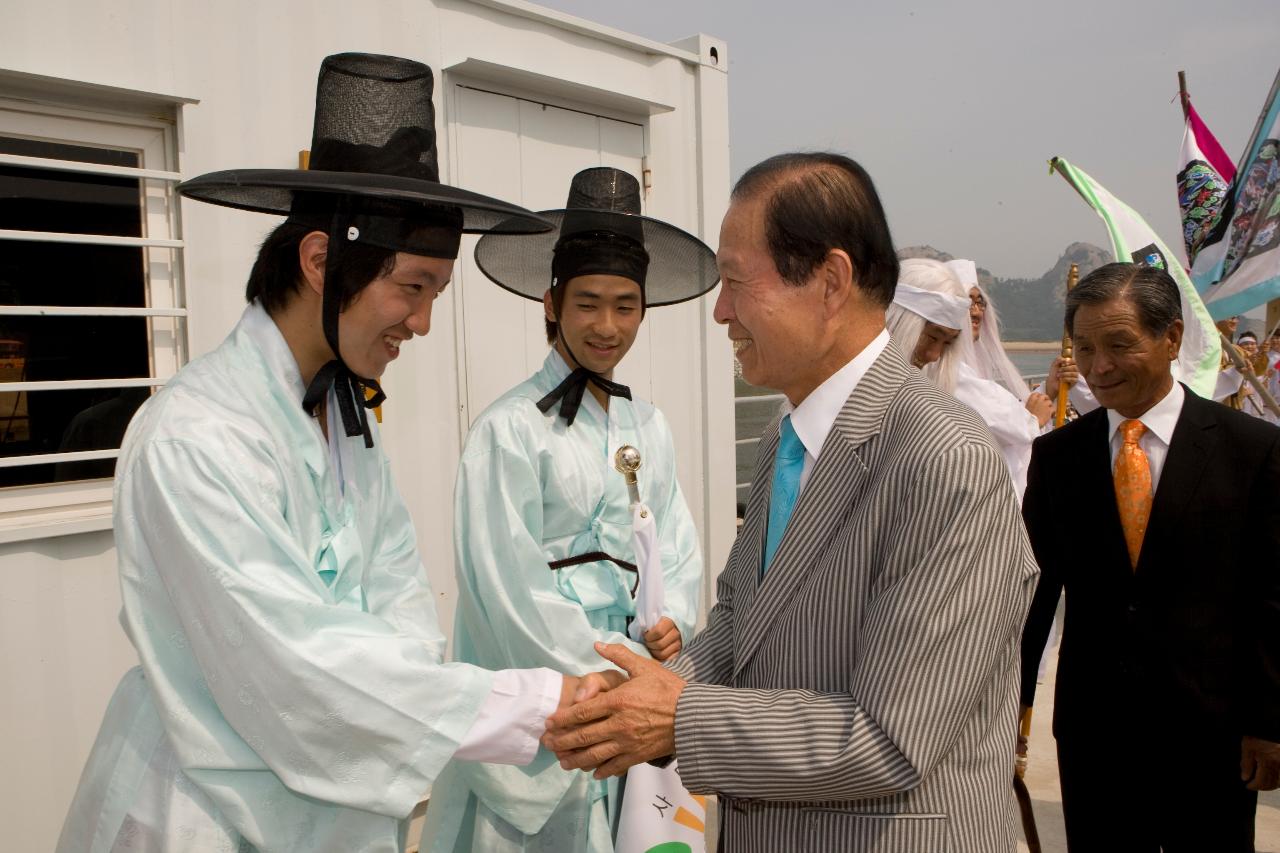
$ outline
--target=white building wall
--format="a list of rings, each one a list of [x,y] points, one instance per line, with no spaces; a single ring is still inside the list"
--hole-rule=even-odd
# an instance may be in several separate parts
[[[182,175],[238,167],[293,167],[310,138],[316,72],[324,55],[349,49],[419,58],[434,68],[443,179],[540,207],[560,205],[572,167],[564,161],[556,199],[544,185],[498,190],[470,178],[466,154],[452,149],[468,133],[453,88],[464,81],[494,92],[569,108],[641,128],[641,151],[626,150],[633,140],[604,140],[599,161],[649,168],[653,185],[645,200],[646,210],[714,243],[729,191],[725,45],[701,36],[673,49],[510,0],[363,0],[357,3],[328,0],[114,0],[10,0],[0,27],[0,70],[124,90],[83,91],[79,97],[104,105],[133,91],[199,101],[176,109]],[[50,850],[110,693],[135,657],[116,620],[119,602],[111,533],[102,531],[0,544],[0,733],[0,820],[7,850]],[[466,319],[461,293],[471,288],[497,289],[460,260],[453,287],[436,303],[431,334],[409,345],[388,374],[383,436],[410,509],[446,627],[452,623],[452,483],[465,427],[476,414],[465,368],[468,360],[488,370],[513,363],[514,355],[483,337],[484,324]],[[622,372],[665,411],[676,435],[681,483],[703,537],[710,589],[733,537],[733,409],[730,352],[723,331],[712,323],[710,299],[650,313],[643,340]],[[278,219],[189,202],[182,205],[190,349],[193,358],[219,344],[243,309],[243,284],[258,243]],[[537,307],[529,302],[501,322],[536,326]],[[530,344],[520,370],[537,351]]]

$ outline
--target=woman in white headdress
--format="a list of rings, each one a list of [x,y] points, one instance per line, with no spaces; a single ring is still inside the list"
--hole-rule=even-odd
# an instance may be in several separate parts
[[[939,262],[913,258],[901,261],[898,284],[893,301],[886,312],[886,324],[892,339],[908,357],[909,361],[944,391],[955,394],[959,364],[972,359],[972,340],[961,332],[967,325],[967,298],[955,277]]]
[[[1001,338],[998,312],[992,299],[979,284],[975,262],[967,259],[955,259],[946,264],[966,289],[970,304],[969,313],[973,344],[973,360],[970,364],[981,378],[996,382],[1025,402],[1030,394],[1030,388],[1005,352]]]
[[[967,259],[957,259],[947,262],[947,266],[967,289],[970,302],[970,317],[974,346],[974,359],[971,364],[977,374],[983,378],[999,383],[1020,399],[1025,404],[1032,393],[1005,351],[1001,336],[998,312],[992,298],[979,284],[975,262]],[[1098,405],[1071,358],[1059,356],[1052,364],[1047,379],[1034,389],[1035,393],[1044,394],[1054,403],[1062,382],[1068,383],[1070,401],[1080,415],[1090,411]]]
[[[933,382],[979,413],[1005,457],[1019,500],[1025,488],[1031,445],[1052,413],[1052,402],[1041,393],[1029,394],[1025,403],[999,383],[981,377],[971,366],[974,360],[972,331],[969,294],[954,273],[942,262],[917,258],[902,260],[895,298],[886,315],[886,324],[893,340]]]

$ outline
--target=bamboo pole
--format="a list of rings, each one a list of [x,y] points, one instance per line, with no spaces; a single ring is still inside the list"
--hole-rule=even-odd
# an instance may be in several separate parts
[[[1054,422],[1055,428],[1059,428],[1065,424],[1069,391],[1074,383],[1065,382],[1060,379],[1058,389]],[[1064,324],[1064,332],[1062,341],[1061,358],[1073,358],[1073,347],[1070,335]],[[1069,269],[1066,286],[1068,295],[1078,282],[1078,264],[1072,263]]]

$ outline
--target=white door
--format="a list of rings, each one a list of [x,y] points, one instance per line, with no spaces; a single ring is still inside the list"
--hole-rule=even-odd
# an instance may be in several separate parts
[[[537,210],[562,208],[572,176],[584,168],[605,165],[624,169],[640,179],[644,153],[644,129],[642,125],[459,85],[455,86],[456,158],[460,186]],[[454,275],[459,306],[460,398],[464,428],[468,427],[490,403],[540,368],[548,351],[541,303],[523,299],[496,286],[479,271],[472,257],[476,238],[465,238]],[[631,387],[637,396],[652,400],[650,324],[645,323],[615,378]]]

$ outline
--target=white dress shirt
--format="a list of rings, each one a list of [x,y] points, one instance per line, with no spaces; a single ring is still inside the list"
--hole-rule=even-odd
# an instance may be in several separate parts
[[[1152,485],[1152,495],[1156,494],[1163,466],[1167,456],[1171,440],[1185,400],[1185,392],[1181,384],[1175,381],[1166,396],[1138,418],[1147,428],[1139,440],[1139,445],[1148,458]],[[1110,456],[1113,472],[1118,453],[1124,441],[1118,427],[1126,418],[1114,410],[1108,410],[1110,445]]]
[[[792,427],[806,449],[800,482],[801,491],[807,482],[836,419],[859,382],[871,365],[886,347],[890,339],[887,330],[883,330],[859,354],[829,377],[795,407],[789,401],[783,404],[783,414],[790,414]]]
[[[499,670],[495,673],[490,693],[453,756],[459,760],[515,764],[521,766],[530,763],[536,755],[547,718],[558,709],[563,682],[562,675],[547,668]]]

